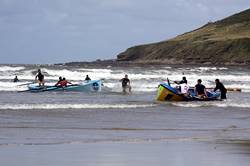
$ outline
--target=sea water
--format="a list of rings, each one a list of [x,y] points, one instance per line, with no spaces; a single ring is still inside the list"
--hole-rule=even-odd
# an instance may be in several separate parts
[[[245,67],[197,67],[165,66],[131,67],[127,68],[119,67],[89,67],[58,65],[0,65],[0,161],[6,165],[82,165],[83,162],[87,165],[147,165],[164,165],[169,162],[173,165],[221,165],[234,165],[241,161],[241,165],[249,165],[249,155],[250,150],[249,146],[250,134],[250,69]],[[159,102],[155,100],[159,83],[169,80],[181,80],[182,76],[186,76],[189,86],[195,86],[197,79],[201,79],[206,87],[214,87],[216,78],[220,79],[227,88],[240,88],[242,92],[227,92],[228,99],[223,101],[197,102]],[[46,82],[57,82],[59,75],[74,83],[83,81],[87,74],[93,79],[103,79],[103,86],[101,93],[69,92],[65,91],[59,92],[43,92],[39,93],[19,92],[27,89],[26,83],[33,82],[38,68],[44,73]],[[120,80],[126,73],[131,81],[132,93],[128,95],[123,95]],[[11,82],[16,74],[21,82],[15,83]],[[11,157],[17,156],[16,163]]]

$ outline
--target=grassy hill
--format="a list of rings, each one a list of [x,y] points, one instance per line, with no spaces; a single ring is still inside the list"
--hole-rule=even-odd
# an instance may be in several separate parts
[[[216,64],[214,65],[223,64],[250,64],[250,9],[218,21],[217,22],[209,23],[200,28],[187,33],[185,33],[174,38],[169,40],[151,44],[143,45],[132,47],[117,56],[117,61],[127,61],[147,63],[152,62],[158,63],[175,64]]]

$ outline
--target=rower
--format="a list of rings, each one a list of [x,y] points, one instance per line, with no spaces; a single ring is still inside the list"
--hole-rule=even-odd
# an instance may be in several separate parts
[[[66,78],[63,78],[58,84],[59,86],[65,88],[63,87],[67,87],[67,83],[68,84],[74,85],[72,83],[66,80]]]
[[[57,86],[58,86],[62,80],[63,80],[61,76],[60,75],[58,82],[54,85]]]
[[[202,83],[201,85],[202,80],[200,78],[199,80],[198,78],[197,83],[195,86],[195,91],[197,96],[201,98],[207,98],[206,88]]]

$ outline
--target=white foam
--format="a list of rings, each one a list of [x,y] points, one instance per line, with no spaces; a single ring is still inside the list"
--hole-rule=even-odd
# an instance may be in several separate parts
[[[12,71],[16,71],[23,70],[26,68],[22,66],[17,67],[7,66],[0,66],[0,72]]]
[[[0,82],[0,91],[19,91],[27,89],[28,88],[24,85],[25,86],[20,86],[18,85],[24,84],[29,82],[16,83],[12,82]]]
[[[244,108],[250,108],[250,103],[242,103],[226,102],[188,102],[190,103],[186,102],[175,102],[177,103],[173,103],[171,104],[176,106],[183,107],[191,108],[202,107],[212,107],[210,106],[217,107],[221,107],[225,108],[229,107]]]
[[[21,110],[20,109],[28,110],[45,109],[45,110],[50,109],[121,109],[138,108],[144,108],[153,107],[156,105],[152,104],[128,104],[130,105],[124,104],[4,104],[6,105],[2,104],[4,105],[0,105],[0,109]]]
[[[228,70],[227,68],[209,67],[183,68],[176,68],[167,66],[162,68],[152,68],[146,69],[140,68],[137,70],[134,68],[127,69],[95,68],[90,69],[88,68],[75,68],[69,69],[65,67],[64,69],[53,69],[52,67],[48,67],[40,68],[45,75],[45,81],[56,82],[59,76],[66,77],[69,81],[78,82],[85,79],[85,77],[87,74],[93,79],[104,79],[104,85],[113,90],[114,91],[121,90],[121,82],[118,81],[126,75],[124,74],[128,74],[130,80],[132,85],[133,91],[155,91],[159,83],[163,81],[166,81],[167,77],[172,81],[176,80],[180,80],[183,76],[183,71],[188,81],[189,86],[194,86],[199,78],[203,80],[203,84],[207,87],[215,87],[214,79],[219,78],[223,82],[226,87],[231,88],[241,88],[243,92],[250,92],[250,76],[248,72],[244,71],[237,71],[237,70],[226,72],[219,70]],[[17,74],[19,79],[22,81],[33,82],[35,77],[34,72],[36,69],[30,69],[14,72],[0,72],[0,79],[6,82],[4,83],[0,83],[0,91],[5,90],[11,91],[15,91],[18,89],[12,84],[6,83],[9,79],[10,83],[14,78],[14,74]],[[0,69],[9,70],[14,70],[24,69],[24,66],[16,67],[4,66],[0,67]]]
[[[214,67],[199,67],[196,69],[204,71],[215,70],[226,70],[229,68],[223,67],[218,67],[220,68]]]
[[[45,68],[41,70],[49,74],[49,78],[47,75],[46,78],[47,79],[52,79],[57,80],[59,76],[65,77],[70,80],[74,80],[76,81],[80,80],[84,80],[86,75],[89,75],[91,79],[109,78],[113,78],[111,76],[111,70],[105,69],[78,69],[73,71],[66,69],[57,70],[53,69],[47,69]]]

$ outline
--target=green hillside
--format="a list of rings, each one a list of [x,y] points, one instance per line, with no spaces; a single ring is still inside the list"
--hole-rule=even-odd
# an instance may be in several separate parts
[[[117,56],[117,61],[127,61],[147,63],[150,62],[170,64],[239,64],[250,64],[250,9],[242,12],[213,23],[209,23],[200,28],[184,34],[178,36],[174,38],[169,40],[151,44],[143,45],[132,47]]]

